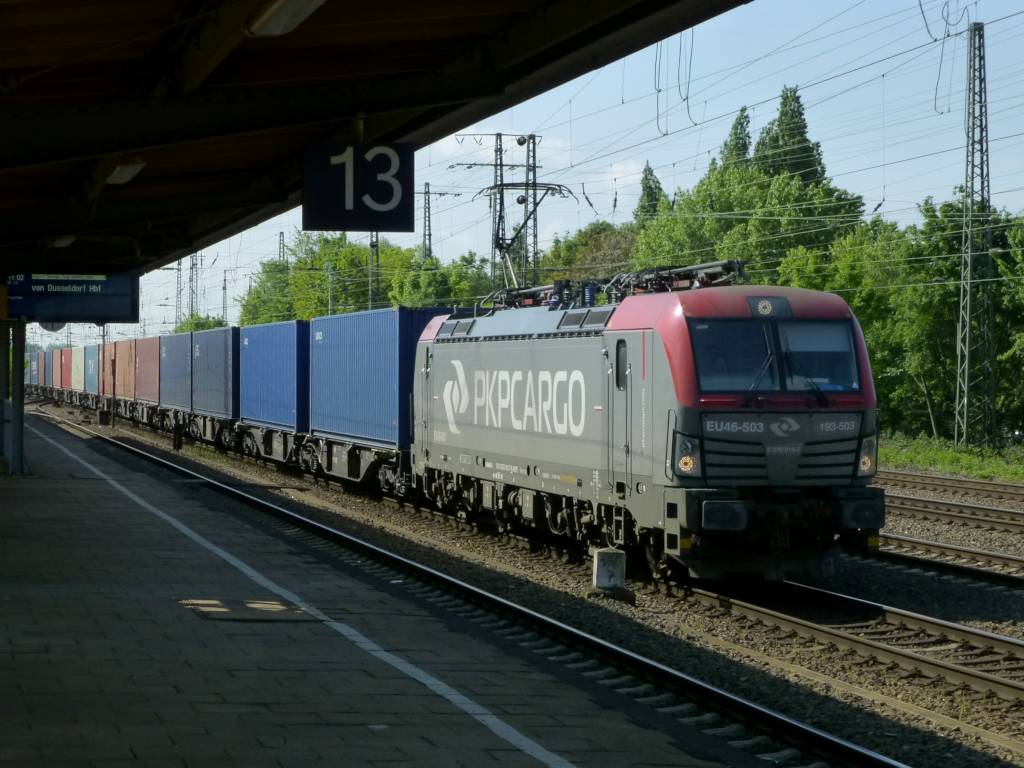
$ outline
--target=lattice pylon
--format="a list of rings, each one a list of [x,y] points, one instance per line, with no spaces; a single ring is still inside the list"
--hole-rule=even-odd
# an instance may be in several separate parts
[[[996,381],[994,331],[994,286],[995,268],[991,253],[989,159],[984,37],[984,24],[971,23],[969,29],[968,81],[965,121],[967,145],[963,199],[963,220],[957,354],[957,385],[955,409],[955,441],[957,445],[994,443],[997,437],[995,433],[995,403]]]

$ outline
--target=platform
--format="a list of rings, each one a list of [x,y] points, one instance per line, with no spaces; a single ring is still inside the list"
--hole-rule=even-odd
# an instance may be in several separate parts
[[[431,765],[446,766],[609,765],[692,766],[757,765],[756,759],[694,730],[652,727],[651,711],[480,629],[428,605],[400,587],[319,557],[310,545],[277,533],[247,510],[164,469],[31,416],[25,429],[29,476],[0,480],[0,763],[99,765]]]

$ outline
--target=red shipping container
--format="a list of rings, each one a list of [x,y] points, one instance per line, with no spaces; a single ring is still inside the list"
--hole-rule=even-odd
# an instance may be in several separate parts
[[[101,364],[100,387],[100,394],[104,396],[110,396],[113,388],[113,370],[115,351],[115,343],[111,342],[103,345],[103,350]]]
[[[72,386],[72,348],[63,348],[61,351],[61,369],[60,388],[66,390],[71,390]]]
[[[159,337],[144,338],[135,341],[135,400],[156,404],[159,402],[160,342]]]
[[[114,366],[115,370],[114,395],[117,399],[135,400],[135,340],[126,341],[116,341],[115,346],[115,359]]]
[[[61,349],[54,349],[51,353],[51,386],[57,390],[61,387]]]

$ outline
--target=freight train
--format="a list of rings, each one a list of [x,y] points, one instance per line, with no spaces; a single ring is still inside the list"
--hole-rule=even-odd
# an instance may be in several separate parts
[[[885,518],[882,491],[869,485],[877,463],[876,398],[863,334],[849,307],[837,295],[800,289],[722,284],[723,263],[667,271],[655,270],[607,292],[612,302],[574,301],[553,285],[544,294],[524,292],[516,307],[453,314],[450,310],[397,308],[238,328],[225,328],[41,353],[27,367],[30,390],[62,402],[109,411],[120,417],[328,478],[373,484],[389,495],[417,499],[469,522],[490,518],[504,531],[522,531],[583,545],[622,547],[643,557],[657,577],[720,578],[742,574],[771,579],[828,569],[837,550],[875,548]]]

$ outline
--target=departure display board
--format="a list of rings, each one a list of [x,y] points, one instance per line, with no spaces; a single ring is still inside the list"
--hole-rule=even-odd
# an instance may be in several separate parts
[[[139,321],[139,277],[137,273],[118,273],[103,275],[47,274],[9,275],[7,285],[7,318],[33,322],[83,322],[99,324],[112,323],[134,323]]]

